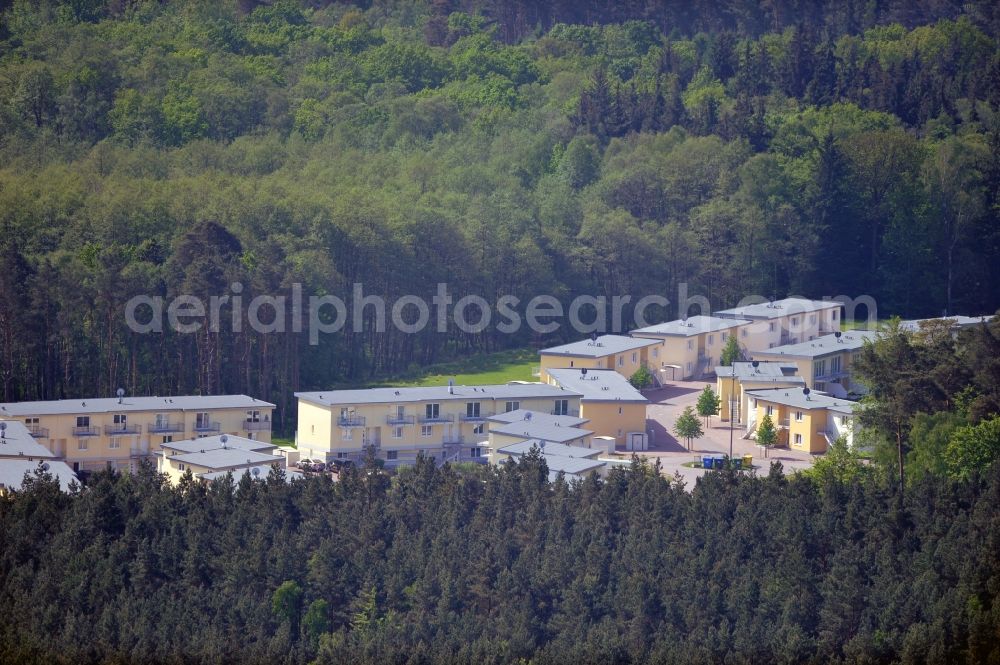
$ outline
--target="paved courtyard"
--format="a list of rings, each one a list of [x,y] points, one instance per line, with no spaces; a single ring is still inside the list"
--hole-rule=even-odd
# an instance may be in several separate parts
[[[694,486],[696,478],[707,472],[700,468],[689,468],[682,465],[699,458],[704,454],[730,454],[730,432],[729,423],[717,417],[712,417],[703,437],[694,441],[690,452],[684,442],[677,439],[672,432],[676,420],[686,406],[695,407],[697,400],[705,385],[711,385],[715,390],[715,380],[709,381],[674,381],[660,389],[648,391],[644,393],[651,402],[647,409],[647,430],[652,437],[649,451],[638,454],[651,460],[658,457],[666,475],[677,473],[686,481],[688,489]],[[752,440],[742,439],[743,431],[738,425],[732,432],[732,450],[734,456],[753,455],[753,463],[758,474],[767,474],[771,461],[780,461],[786,471],[808,468],[812,463],[813,455],[785,448],[771,449],[766,460],[762,449]]]

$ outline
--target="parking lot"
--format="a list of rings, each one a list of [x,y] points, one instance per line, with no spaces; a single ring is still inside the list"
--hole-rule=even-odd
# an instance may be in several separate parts
[[[706,454],[730,454],[730,432],[729,423],[717,417],[712,417],[703,437],[694,441],[691,450],[687,449],[685,442],[677,440],[672,431],[678,417],[687,406],[696,407],[697,400],[706,385],[711,385],[715,390],[715,380],[709,381],[673,381],[663,388],[643,392],[651,402],[647,409],[647,429],[651,437],[649,451],[637,454],[649,458],[658,458],[666,475],[679,474],[691,488],[697,478],[707,471],[700,468],[692,468],[683,466]],[[780,461],[786,471],[808,468],[812,464],[813,455],[784,448],[771,449],[766,460],[761,449],[753,440],[742,439],[743,430],[738,426],[732,432],[733,456],[740,457],[747,454],[753,455],[753,464],[759,474],[767,473],[771,461]]]

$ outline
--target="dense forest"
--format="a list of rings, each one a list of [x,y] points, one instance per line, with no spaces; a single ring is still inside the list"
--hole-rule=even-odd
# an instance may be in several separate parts
[[[96,0],[0,2],[0,401],[113,393],[121,385],[131,394],[246,392],[288,408],[291,391],[368,379],[463,353],[551,342],[571,334],[564,328],[543,340],[527,331],[388,333],[348,328],[311,346],[305,334],[244,332],[135,334],[126,327],[123,306],[133,295],[231,295],[237,281],[247,302],[256,294],[287,295],[298,282],[306,294],[336,294],[350,303],[353,283],[391,300],[409,293],[429,299],[443,281],[454,295],[556,297],[663,294],[674,301],[682,283],[719,308],[748,295],[874,296],[881,315],[991,314],[1000,304],[1000,11],[993,2],[667,2],[379,1],[367,3]]]
[[[501,470],[438,468],[429,459],[391,480],[381,473],[353,470],[337,483],[318,477],[287,484],[280,479],[217,481],[207,488],[193,480],[171,489],[148,468],[135,475],[98,474],[82,494],[62,495],[56,483],[39,480],[13,500],[0,500],[0,661],[20,664],[57,662],[508,663],[524,662],[597,663],[655,662],[672,663],[987,663],[1000,658],[1000,465],[960,481],[931,474],[910,485],[901,506],[892,486],[860,466],[844,480],[841,467],[810,477],[785,477],[777,464],[759,478],[728,471],[710,472],[691,492],[642,463],[614,471],[606,481],[549,482],[542,457],[535,455]]]

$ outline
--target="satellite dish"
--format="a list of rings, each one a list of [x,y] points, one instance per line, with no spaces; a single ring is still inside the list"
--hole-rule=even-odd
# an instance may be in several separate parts
[[[251,472],[254,477],[256,477],[260,475],[260,468],[258,467],[254,467]]]
[[[810,394],[811,390],[807,387],[805,388],[803,388],[803,394],[808,396]]]
[[[119,387],[116,392],[116,395],[120,398],[121,398],[125,395],[125,391],[124,389]]]
[[[544,453],[544,451],[546,443],[544,440],[540,440],[539,443],[540,452]]]
[[[760,365],[759,361],[755,360],[751,362],[752,366],[752,367],[756,368]]]
[[[223,445],[224,446],[227,444],[228,440],[228,435],[224,434],[220,436],[220,441]]]
[[[837,330],[834,334],[837,339],[840,339],[842,335],[842,332],[838,331]]]
[[[529,421],[532,419],[532,412],[528,411],[524,416],[524,420]]]
[[[42,471],[44,471],[46,472],[50,469],[50,465],[47,463],[42,463],[41,466]]]
[[[585,376],[587,375],[587,368],[582,368],[581,371],[582,375]]]

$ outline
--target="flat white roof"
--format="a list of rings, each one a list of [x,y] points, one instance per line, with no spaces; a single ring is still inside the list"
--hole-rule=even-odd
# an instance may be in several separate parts
[[[382,403],[393,404],[442,401],[513,400],[535,398],[557,398],[576,397],[580,395],[552,385],[533,382],[474,386],[448,386],[381,388],[301,392],[294,393],[298,399],[322,406],[374,404]]]
[[[618,335],[602,335],[593,340],[589,339],[539,350],[540,355],[553,355],[594,358],[632,351],[638,349],[654,345],[658,342],[654,340]]]
[[[0,438],[0,458],[54,458],[55,456],[48,448],[38,442],[31,436],[30,432],[22,422],[15,420],[0,420],[0,425],[3,429]]]
[[[809,395],[804,394],[803,389],[797,388],[771,388],[766,389],[747,391],[747,395],[754,398],[804,410],[815,409],[828,409],[847,414],[852,414],[858,403],[842,398],[836,398],[819,391],[810,391]]]
[[[842,303],[835,301],[820,301],[801,298],[785,298],[785,299],[742,306],[715,312],[716,316],[727,318],[762,319],[772,319],[785,316],[813,312],[841,307]]]
[[[499,423],[513,423],[528,420],[534,423],[539,423],[556,424],[567,427],[576,427],[589,423],[588,419],[567,415],[558,415],[523,409],[517,409],[517,410],[501,413],[488,417],[487,420]]]
[[[878,333],[874,331],[856,330],[842,333],[838,337],[836,333],[822,336],[812,340],[775,347],[770,349],[751,352],[751,355],[765,357],[785,356],[803,358],[814,358],[839,352],[852,351],[862,348],[866,341],[874,341]]]
[[[276,456],[261,452],[227,448],[217,448],[201,452],[197,452],[175,455],[168,458],[171,462],[187,463],[215,470],[224,470],[257,466],[269,466],[273,464],[282,464],[286,458],[280,456]]]
[[[58,480],[61,491],[68,491],[70,483],[77,480],[77,476],[65,462],[59,461],[48,461],[42,462],[17,459],[0,459],[0,487],[17,490],[21,489],[26,475],[30,477],[37,477],[40,463],[48,467],[43,473],[48,473]]]
[[[5,403],[0,404],[0,418],[12,416],[17,417],[36,416],[136,412],[175,411],[209,411],[217,409],[244,408],[275,408],[274,404],[245,395],[210,395],[206,396],[123,397],[120,401],[117,397],[55,400]]]
[[[550,369],[546,372],[563,387],[581,394],[584,402],[590,401],[647,403],[648,401],[624,376],[611,369]]]
[[[631,332],[636,335],[677,336],[684,337],[730,329],[741,325],[750,324],[750,320],[697,315],[686,319],[672,321],[637,329]]]
[[[227,449],[262,452],[274,450],[277,446],[269,443],[232,435],[217,435],[164,443],[160,444],[162,448],[168,449],[184,453],[191,453],[219,449]],[[226,440],[223,444],[222,436],[226,436]]]

